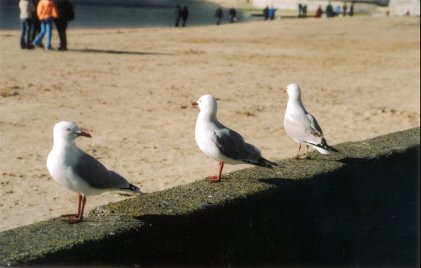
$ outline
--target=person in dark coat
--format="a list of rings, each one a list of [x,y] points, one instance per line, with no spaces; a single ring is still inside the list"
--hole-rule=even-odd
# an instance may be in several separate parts
[[[263,10],[263,12],[264,20],[268,20],[269,18],[269,8],[267,5]]]
[[[237,15],[236,9],[232,7],[233,8],[229,9],[229,21],[230,23],[234,23],[236,19]]]
[[[221,21],[224,16],[223,14],[223,10],[221,6],[220,6],[216,9],[215,14],[216,19],[217,17],[217,23],[215,24],[220,25]]]
[[[74,18],[74,10],[73,6],[69,0],[56,0],[56,5],[59,13],[59,17],[55,20],[55,25],[58,32],[60,43],[58,50],[64,51],[67,50],[67,38],[66,34],[67,26],[68,22],[73,20]]]
[[[36,12],[39,1],[40,0],[33,0],[34,8],[35,6],[35,11],[33,14],[33,29],[31,39],[32,41],[35,40],[35,39],[40,32],[41,30],[41,23],[38,17],[37,12]],[[40,44],[41,47],[43,47],[42,41]]]
[[[185,27],[186,25],[187,20],[189,15],[189,11],[187,7],[188,6],[185,6],[182,11],[181,13],[182,27]]]

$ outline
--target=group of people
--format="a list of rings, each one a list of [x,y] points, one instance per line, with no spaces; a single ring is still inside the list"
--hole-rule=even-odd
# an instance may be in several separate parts
[[[321,5],[319,5],[315,13],[314,17],[318,18],[322,17],[323,13],[325,13],[327,18],[328,17],[333,17],[338,16],[342,14],[342,16],[348,16],[346,15],[353,16],[354,14],[354,7],[353,2],[352,0],[348,12],[348,6],[345,0],[342,7],[342,10],[339,5],[334,8],[330,2],[328,4],[325,11],[324,12]],[[272,6],[271,7],[267,6],[263,9],[263,12],[264,20],[274,20],[276,11],[277,9]],[[307,6],[306,4],[298,3],[298,16],[299,18],[303,18],[307,17]]]
[[[181,23],[182,28],[183,27],[187,26],[186,25],[187,20],[189,16],[189,11],[187,6],[186,5],[183,9],[178,5],[176,6],[175,15],[175,27],[179,27]],[[217,19],[216,25],[220,25],[222,20],[224,17],[224,12],[221,6],[218,6],[216,10],[215,11],[215,16]],[[228,11],[229,21],[230,23],[234,23],[237,19],[237,13],[236,9],[232,7]]]
[[[189,11],[187,6],[185,6],[182,10],[181,8],[178,4],[176,7],[175,16],[176,18],[175,23],[175,27],[179,27],[181,21],[181,26],[184,27],[186,26],[186,23],[189,16]]]
[[[342,13],[342,16],[348,16],[346,15],[353,16],[354,14],[354,7],[353,0],[351,3],[348,12],[348,6],[346,2],[345,0],[342,7],[342,9],[338,4],[334,9],[331,3],[330,1],[326,7],[326,17],[330,17],[328,18],[340,16]],[[320,5],[316,14],[316,18],[317,16],[317,14],[320,13],[320,18],[323,12],[321,9]],[[319,10],[320,8],[320,12]]]
[[[35,47],[45,48],[47,50],[52,50],[53,48],[51,42],[53,23],[54,23],[57,30],[60,42],[58,50],[63,51],[67,50],[67,40],[66,31],[68,22],[74,19],[74,10],[73,6],[69,0],[19,0],[19,4],[21,25],[20,46],[23,49],[32,49]],[[46,36],[46,43],[44,47],[43,40]]]
[[[266,6],[263,10],[264,21],[265,20],[274,20],[276,15],[276,10],[277,10],[276,8],[272,6],[270,7]]]
[[[224,14],[223,10],[221,6],[218,6],[218,7],[215,12],[215,16],[217,19],[217,25],[220,25],[223,17],[224,19]],[[229,21],[230,23],[234,23],[237,19],[237,10],[233,7],[228,10]]]

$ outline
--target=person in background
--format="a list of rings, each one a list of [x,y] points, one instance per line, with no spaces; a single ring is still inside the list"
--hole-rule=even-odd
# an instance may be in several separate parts
[[[51,42],[52,28],[52,24],[54,19],[58,18],[58,11],[56,6],[52,0],[40,0],[37,9],[37,15],[41,22],[41,31],[36,38],[33,43],[34,46],[42,47],[41,44],[43,38],[46,34],[46,50],[52,50]]]
[[[317,18],[321,18],[323,13],[323,11],[321,5],[319,5],[316,11],[315,17]]]
[[[174,11],[175,17],[175,25],[173,26],[178,27],[179,27],[179,25],[181,17],[182,11],[179,5],[177,5],[176,8],[175,13]]]
[[[267,5],[263,10],[263,12],[264,20],[268,20],[269,18],[269,8]]]
[[[344,1],[342,9],[342,13],[344,17],[345,17],[347,13],[347,9],[348,7],[346,1]]]
[[[307,15],[307,6],[305,3],[302,7],[302,17],[304,17],[304,19]]]
[[[216,9],[215,14],[216,19],[217,17],[217,21],[216,25],[220,25],[221,21],[224,16],[223,14],[223,10],[221,6],[220,6]]]
[[[230,10],[229,8],[229,21],[230,23],[234,23],[236,19],[236,10],[233,6]]]
[[[189,16],[189,11],[187,6],[185,6],[182,11],[181,13],[182,27],[185,27],[186,25],[187,20]]]
[[[32,0],[33,3],[35,8],[33,14],[33,30],[31,34],[31,39],[32,41],[35,40],[36,36],[38,35],[41,30],[41,24],[36,12],[39,1],[40,0]],[[44,47],[41,41],[40,46]]]
[[[341,13],[341,7],[338,5],[335,7],[334,16],[338,16],[338,18]]]
[[[333,17],[334,17],[333,5],[332,7],[331,3],[330,1],[326,7],[326,17],[330,18]]]
[[[21,26],[20,43],[20,47],[23,49],[33,49],[34,47],[31,42],[31,36],[33,29],[33,15],[35,11],[34,4],[29,0],[20,0],[19,2],[20,14]]]
[[[56,0],[56,4],[59,15],[59,17],[55,19],[55,25],[58,32],[60,43],[58,50],[63,51],[67,50],[67,37],[66,33],[68,22],[73,20],[74,18],[74,10],[73,6],[69,0]]]
[[[276,16],[275,13],[276,15],[276,11],[277,9],[273,6],[272,5],[269,9],[269,16],[270,20],[274,20]]]

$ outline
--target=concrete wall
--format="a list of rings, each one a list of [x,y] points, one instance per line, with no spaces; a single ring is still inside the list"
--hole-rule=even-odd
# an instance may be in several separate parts
[[[419,267],[419,174],[419,154],[420,134],[419,127],[365,141],[334,146],[342,153],[324,156],[314,152],[308,160],[279,160],[277,169],[251,168],[225,175],[221,183],[215,184],[202,181],[96,208],[81,224],[70,225],[57,218],[0,233],[0,266],[45,265],[117,265],[122,266],[199,265],[234,266],[238,265],[257,266],[266,265],[333,266],[364,266]]]

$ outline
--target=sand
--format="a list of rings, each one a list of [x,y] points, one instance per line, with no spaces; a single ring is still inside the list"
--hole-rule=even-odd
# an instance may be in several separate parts
[[[195,144],[194,128],[198,110],[191,107],[190,103],[208,92],[219,98],[219,120],[242,134],[246,140],[260,148],[266,158],[273,160],[294,156],[298,147],[285,133],[282,125],[287,99],[282,90],[290,83],[300,83],[304,103],[310,112],[318,118],[330,145],[351,141],[356,141],[414,127],[420,126],[420,51],[419,18],[386,18],[356,17],[332,19],[297,19],[215,26],[176,28],[156,28],[85,30],[68,29],[69,52],[35,50],[29,51],[18,48],[18,31],[0,31],[1,70],[0,75],[0,189],[2,200],[0,207],[0,231],[76,211],[76,194],[59,185],[50,177],[46,168],[46,158],[52,146],[52,126],[60,120],[72,120],[92,134],[92,138],[77,139],[78,146],[101,160],[107,167],[116,171],[146,192],[153,192],[199,180],[217,173],[217,162],[204,156]],[[87,211],[99,205],[132,197],[114,192],[88,197]],[[225,165],[225,174],[249,165]],[[58,47],[56,34],[53,38],[53,46]]]

